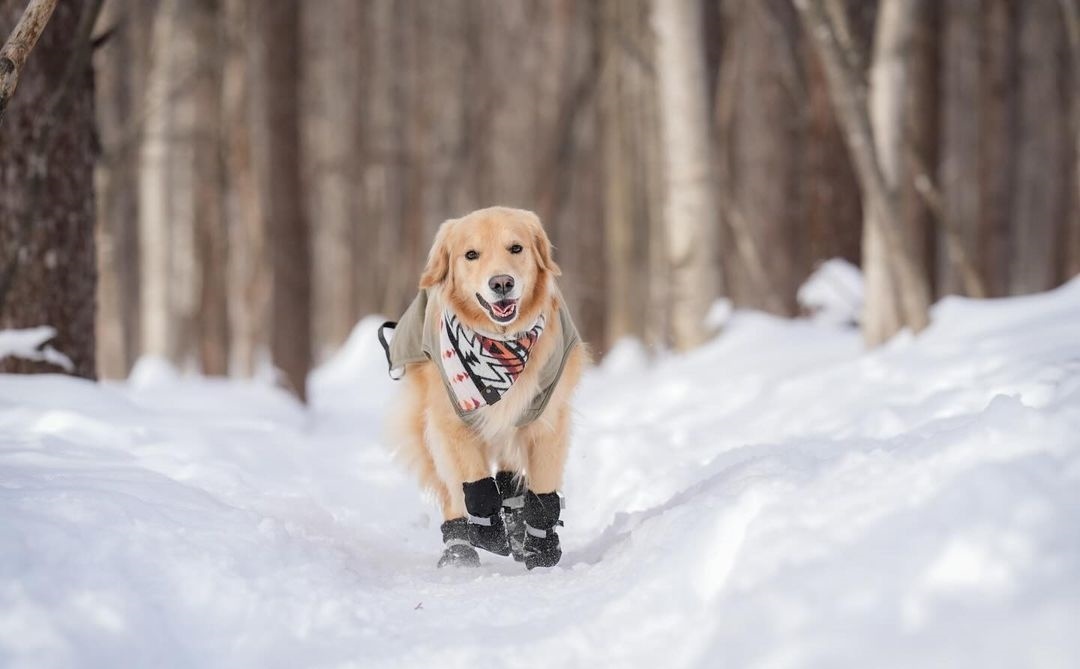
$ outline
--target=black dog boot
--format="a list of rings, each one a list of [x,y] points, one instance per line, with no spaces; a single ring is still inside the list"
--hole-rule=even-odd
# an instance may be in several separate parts
[[[470,545],[467,519],[463,517],[445,521],[440,528],[442,533],[444,545],[444,551],[438,563],[438,569],[446,566],[463,567],[480,567],[479,555]]]
[[[523,543],[525,536],[524,504],[525,494],[525,488],[520,478],[516,478],[513,472],[507,471],[499,471],[495,478],[502,500],[502,516],[506,529],[509,544],[514,560],[520,562],[524,561]]]
[[[501,499],[495,481],[491,476],[477,481],[464,483],[463,486],[468,517],[468,530],[469,540],[472,546],[500,555],[507,556],[510,552],[505,527],[500,513]]]
[[[546,493],[538,495],[530,490],[526,493],[523,513],[526,525],[526,532],[523,545],[523,549],[525,566],[530,570],[536,567],[551,567],[556,565],[561,558],[562,553],[556,528],[563,523],[559,520],[561,509],[561,501],[557,492]]]

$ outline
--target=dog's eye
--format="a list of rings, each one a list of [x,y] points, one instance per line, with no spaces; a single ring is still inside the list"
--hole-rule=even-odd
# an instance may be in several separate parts
[[[475,250],[470,250],[465,253],[465,258],[470,261],[473,261],[479,258],[479,253]]]
[[[513,244],[509,249],[510,253],[514,254],[518,254],[522,252],[523,248],[520,244]]]

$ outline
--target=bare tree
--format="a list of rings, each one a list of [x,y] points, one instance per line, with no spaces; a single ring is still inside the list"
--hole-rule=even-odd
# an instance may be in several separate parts
[[[895,61],[903,55],[890,45],[903,41],[903,35],[910,34],[914,16],[905,0],[884,0],[876,30],[874,71],[882,82],[874,88],[873,119],[866,85],[859,67],[864,61],[852,40],[845,9],[840,3],[832,2],[833,11],[827,11],[824,0],[796,0],[796,5],[822,59],[836,113],[842,127],[859,180],[866,214],[863,260],[864,271],[882,277],[868,282],[863,321],[864,338],[870,346],[880,344],[903,325],[917,331],[927,326],[930,297],[929,284],[915,257],[910,237],[903,228],[897,202],[896,165],[902,158],[891,139],[898,132],[893,125],[901,122],[902,97],[904,93],[903,64]]]
[[[188,3],[195,47],[193,100],[196,116],[200,121],[193,131],[193,199],[195,250],[197,258],[198,309],[195,318],[195,333],[198,343],[198,355],[202,372],[211,375],[226,375],[229,370],[229,332],[227,295],[227,267],[228,233],[225,223],[226,180],[224,170],[223,140],[224,136],[223,68],[226,44],[221,0],[196,0]]]
[[[97,334],[99,373],[106,378],[125,378],[141,351],[140,300],[139,183],[138,156],[142,130],[139,116],[145,97],[150,34],[156,3],[142,0],[114,0],[106,3],[99,22],[109,37],[95,52],[97,127],[102,151],[96,167],[96,184],[98,204],[97,244],[99,269]]]
[[[606,246],[607,281],[611,285],[606,302],[607,313],[605,337],[607,344],[628,336],[645,337],[650,308],[648,260],[650,229],[648,200],[650,191],[647,152],[650,137],[660,131],[642,124],[643,108],[656,94],[656,82],[646,73],[651,62],[651,48],[648,1],[607,0],[601,4],[602,19],[599,23],[599,39],[603,66],[600,82],[599,123],[604,165],[604,231]],[[644,64],[639,58],[648,58]]]
[[[719,289],[716,252],[716,209],[713,190],[706,80],[700,4],[695,0],[654,0],[653,23],[657,38],[657,64],[662,131],[665,152],[667,245],[671,276],[672,335],[675,348],[684,350],[701,344],[709,335],[705,323],[706,314]]]
[[[11,65],[22,65],[20,95],[10,103],[4,127],[4,140],[0,145],[0,174],[5,175],[0,185],[0,249],[5,249],[0,270],[0,327],[54,326],[57,331],[55,347],[71,359],[70,373],[89,378],[96,378],[95,344],[96,262],[93,228],[94,215],[93,168],[93,74],[90,59],[91,33],[101,2],[58,2],[47,30],[43,30],[33,60],[16,55]],[[56,365],[5,360],[0,366],[3,371],[32,372],[56,372]],[[0,31],[14,24],[21,2],[0,2]]]
[[[222,76],[224,128],[223,137],[227,180],[226,216],[228,223],[228,271],[227,275],[231,372],[249,376],[255,373],[261,356],[269,347],[269,310],[270,294],[268,241],[255,181],[252,147],[251,112],[249,98],[251,90],[251,55],[248,40],[251,33],[248,0],[226,0],[224,9],[225,35],[224,71]]]
[[[359,225],[360,198],[355,196],[359,174],[358,135],[362,128],[360,117],[361,54],[362,40],[355,38],[363,5],[353,0],[329,0],[304,4],[302,11],[305,44],[302,100],[305,173],[308,218],[311,222],[312,250],[315,270],[312,277],[314,339],[319,350],[332,351],[344,343],[358,317],[358,282],[354,280],[357,244],[355,238]]]
[[[803,149],[806,83],[799,51],[800,35],[798,17],[787,0],[744,1],[733,4],[728,17],[727,47],[721,60],[717,113],[720,133],[721,199],[727,239],[724,272],[726,290],[737,305],[761,309],[780,315],[795,315],[795,291],[809,273],[805,230],[801,224],[803,190],[798,161],[791,158]]]
[[[1061,93],[1062,63],[1065,35],[1058,6],[1051,2],[1026,2],[1019,5],[1019,37],[1017,54],[1018,112],[1015,141],[1016,147],[1015,197],[1012,202],[1012,254],[1009,275],[1011,293],[1025,293],[1046,290],[1056,285],[1060,277],[1059,254],[1062,248],[1063,225],[1068,213],[1069,170],[1066,156],[1069,148],[1068,107]]]
[[[300,171],[299,75],[300,68],[299,0],[281,0],[272,4],[249,3],[249,14],[253,55],[253,88],[251,98],[253,117],[253,151],[258,190],[266,223],[271,265],[270,347],[273,364],[283,372],[287,386],[302,400],[306,398],[306,378],[311,366],[311,269],[309,235],[303,211]]]
[[[1059,0],[1065,22],[1070,58],[1071,82],[1070,104],[1071,130],[1073,137],[1073,151],[1071,161],[1072,177],[1068,208],[1070,212],[1065,238],[1066,253],[1063,276],[1067,278],[1080,274],[1080,2],[1076,0]]]

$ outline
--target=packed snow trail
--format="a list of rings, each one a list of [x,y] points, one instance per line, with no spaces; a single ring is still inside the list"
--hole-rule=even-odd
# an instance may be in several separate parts
[[[952,298],[937,306],[930,330],[866,354],[852,329],[736,312],[718,339],[694,353],[648,362],[634,343],[623,344],[587,377],[578,396],[576,430],[567,479],[563,562],[558,568],[528,572],[510,559],[484,555],[480,570],[437,570],[440,517],[387,455],[381,417],[398,388],[387,379],[372,320],[361,324],[344,350],[312,377],[310,411],[265,384],[180,378],[167,365],[144,359],[126,385],[96,385],[68,378],[0,376],[0,666],[5,667],[704,667],[1080,667],[1080,281],[1052,294],[980,303]]]

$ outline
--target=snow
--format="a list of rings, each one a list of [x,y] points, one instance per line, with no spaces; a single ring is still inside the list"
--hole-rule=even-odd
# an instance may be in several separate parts
[[[31,361],[41,361],[51,363],[67,371],[72,371],[74,366],[69,358],[47,344],[56,334],[56,329],[48,326],[13,330],[0,330],[0,359],[11,357],[19,358]]]
[[[1080,280],[1051,293],[998,301],[945,300],[934,309],[932,326],[918,337],[900,336],[878,351],[863,352],[856,331],[826,322],[782,320],[740,310],[727,315],[722,335],[692,354],[654,356],[630,341],[588,375],[579,394],[577,426],[567,480],[563,563],[552,570],[529,572],[508,559],[485,555],[480,570],[436,570],[439,516],[386,454],[381,418],[396,392],[374,335],[379,319],[364,320],[341,352],[312,376],[310,410],[265,383],[185,378],[160,360],[143,360],[128,383],[99,385],[61,376],[0,376],[0,667],[554,667],[1077,667],[1080,659]]]
[[[797,293],[797,302],[817,322],[840,325],[858,323],[863,306],[864,294],[863,279],[860,268],[843,259],[835,258],[823,262],[800,288]]]

